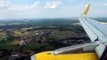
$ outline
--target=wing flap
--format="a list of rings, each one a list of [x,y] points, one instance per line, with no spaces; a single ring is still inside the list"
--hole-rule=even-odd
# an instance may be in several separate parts
[[[97,54],[99,57],[100,59],[105,49],[106,48],[104,44],[101,44],[95,48],[95,50]]]
[[[107,42],[107,25],[101,24],[101,23],[99,23],[99,22],[91,19],[88,19],[89,18],[83,17],[80,19],[80,21],[86,32],[89,35],[89,37],[91,39],[92,42],[95,41],[95,38],[92,37],[97,37],[98,40],[102,42]],[[85,28],[83,25],[87,26],[88,28]],[[90,28],[91,32],[88,31],[86,30],[89,30]],[[84,24],[82,22],[84,22]],[[82,21],[82,22],[81,21]],[[91,34],[90,34],[91,33]],[[96,36],[95,36],[96,35]]]
[[[78,19],[80,20],[80,22],[82,25],[85,31],[89,37],[92,42],[94,42],[97,38],[97,36],[94,32],[87,24],[83,19],[83,18]]]

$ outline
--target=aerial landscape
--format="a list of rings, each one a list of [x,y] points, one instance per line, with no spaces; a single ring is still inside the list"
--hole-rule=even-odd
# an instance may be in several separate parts
[[[97,24],[95,26],[96,21],[98,21],[97,23],[99,23],[107,25],[107,11],[107,4],[106,0],[93,1],[87,0],[80,1],[78,0],[22,0],[24,1],[18,0],[0,0],[0,60],[31,60],[35,60],[35,58],[38,60],[40,59],[41,60],[42,57],[45,58],[45,56],[54,54],[53,55],[55,56],[56,60],[61,60],[61,59],[56,59],[58,58],[62,55],[61,54],[57,55],[58,53],[59,52],[63,52],[64,51],[65,54],[66,56],[66,53],[69,53],[70,57],[72,54],[68,52],[72,52],[71,51],[75,52],[75,51],[68,49],[68,51],[67,52],[65,48],[65,52],[63,49],[63,47],[73,46],[80,45],[83,47],[81,44],[87,43],[86,44],[95,42],[95,47],[97,41],[99,42],[100,40],[106,42],[102,39],[104,38],[105,40],[106,33],[102,33],[107,30],[100,29],[102,28],[103,25],[98,25],[98,29],[96,26]],[[87,49],[76,49],[76,55],[84,57],[80,54],[84,54],[86,53],[88,57],[86,60],[88,60],[88,59],[90,55],[92,59],[96,58],[96,60],[98,59],[98,57],[96,51],[98,49],[94,47],[94,51],[90,51],[93,50],[90,46],[88,49],[85,47]],[[61,47],[63,51],[61,51],[56,52],[56,57],[54,52],[58,49],[60,50]],[[88,52],[84,51],[86,52],[77,53],[78,51],[82,51],[84,50],[88,50]],[[67,60],[73,60],[71,58]],[[87,17],[87,16],[90,18],[89,20]],[[48,53],[44,51],[49,51]],[[63,59],[62,60],[66,60],[66,59],[61,58]],[[69,57],[67,56],[65,57],[64,55],[65,58]],[[96,32],[97,30],[98,34]],[[90,54],[91,52],[92,54],[92,55]],[[44,59],[45,60],[49,58]],[[54,57],[53,60],[55,60]],[[93,19],[92,21],[90,20]],[[47,53],[46,55],[44,54]],[[77,59],[80,60],[82,59]],[[88,13],[89,11],[89,15]],[[51,54],[50,52],[51,50]]]
[[[8,56],[13,57],[10,55],[20,54],[23,56],[19,56],[23,58],[42,51],[47,51],[52,50],[66,46],[67,46],[79,43],[79,44],[82,43],[89,42],[89,40],[87,36],[80,25],[79,26],[79,22],[78,20],[66,19],[45,19],[47,20],[42,20],[34,21],[36,20],[24,21],[26,20],[20,21],[9,21],[5,23],[5,21],[1,21],[0,24],[1,22],[0,29],[0,47],[3,47],[1,48],[0,49],[0,53],[1,51],[0,57],[1,55],[2,59],[6,59],[6,55],[5,57],[6,54],[8,59]],[[84,40],[85,38],[85,42]]]
[[[15,20],[7,21],[0,21],[0,47],[3,47],[1,48],[0,49],[0,58],[3,60],[9,59],[11,60],[11,59],[16,57],[16,59],[29,60],[31,55],[33,55],[33,54],[41,52],[46,51],[54,50],[62,47],[69,46],[77,44],[87,43],[91,41],[89,39],[88,37],[83,29],[80,24],[78,19],[74,18],[76,19],[72,18],[74,19],[47,19],[31,20],[17,20],[13,21]],[[106,21],[105,17],[101,22],[106,22]]]

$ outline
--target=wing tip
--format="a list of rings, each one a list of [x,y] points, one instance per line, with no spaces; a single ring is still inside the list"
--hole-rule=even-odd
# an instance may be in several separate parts
[[[86,9],[83,14],[83,16],[87,16],[88,13],[90,8],[91,4],[88,4],[88,5]]]

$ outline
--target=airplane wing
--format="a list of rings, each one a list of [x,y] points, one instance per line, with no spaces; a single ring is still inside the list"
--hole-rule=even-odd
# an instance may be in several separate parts
[[[99,41],[100,43],[95,49],[99,57],[100,57],[100,59],[103,54],[107,44],[107,25],[102,24],[95,20],[88,18],[87,17],[88,12],[90,7],[90,4],[89,4],[82,16],[79,18],[79,20],[85,31],[89,37],[92,43],[93,42]]]

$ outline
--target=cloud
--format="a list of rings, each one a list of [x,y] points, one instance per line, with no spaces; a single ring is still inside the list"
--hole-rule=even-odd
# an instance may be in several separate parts
[[[106,6],[107,6],[107,3],[103,4]]]
[[[60,1],[53,1],[51,2],[46,2],[46,4],[44,8],[49,8],[54,9],[58,7],[58,6],[62,4],[62,2]]]
[[[31,18],[37,16],[39,14],[39,10],[41,6],[40,7],[40,2],[38,1],[33,2],[35,3],[29,4],[15,4],[9,1],[5,0],[0,0],[0,15],[1,13],[0,18],[5,18],[3,17],[8,18]],[[1,15],[2,15],[2,16],[1,17]]]
[[[0,0],[0,18],[11,18],[9,19],[14,18],[36,18],[41,17],[39,16],[46,14],[44,13],[50,10],[50,9],[54,9],[58,7],[62,4],[62,1],[60,0],[47,1],[43,2],[39,1],[36,1],[30,4],[29,4],[15,3],[10,0]]]
[[[5,0],[0,0],[0,9],[5,9],[9,7],[11,5],[9,1]]]
[[[21,1],[23,0],[14,0],[19,2],[17,3],[18,2],[13,2],[13,0],[0,0],[0,19],[3,18],[7,19],[11,19],[12,17],[12,19],[23,18],[48,18],[53,17],[51,18],[56,17],[56,18],[59,17],[76,17],[81,15],[85,8],[86,0],[83,0],[83,3],[82,1],[74,0],[42,0],[44,1],[40,0],[36,1],[29,0],[29,2],[24,0],[24,2]],[[104,4],[104,2],[96,2],[95,4],[91,4],[96,6],[94,8],[94,6],[90,9],[93,9],[89,11],[93,13],[89,16],[98,15],[102,15],[106,16],[107,14],[107,13],[104,12],[103,14],[102,10],[103,11],[107,10],[106,5],[107,7],[107,3]],[[101,12],[100,14],[99,11],[101,11]],[[79,11],[77,10],[80,9]]]
[[[30,5],[18,4],[10,4],[12,5],[8,7],[8,10],[15,11],[20,11],[31,10],[35,9],[34,10],[36,9],[37,10],[40,6],[38,1],[34,2],[34,3]]]

